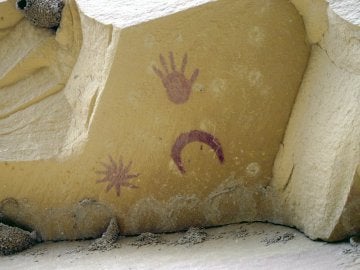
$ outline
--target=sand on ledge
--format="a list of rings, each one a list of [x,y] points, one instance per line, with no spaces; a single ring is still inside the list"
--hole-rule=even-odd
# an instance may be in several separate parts
[[[329,243],[318,241],[313,241],[304,236],[301,232],[291,228],[263,223],[243,223],[203,230],[206,236],[205,241],[195,244],[188,243],[180,244],[178,240],[184,237],[184,232],[160,235],[162,241],[155,241],[146,245],[133,245],[134,241],[140,241],[135,237],[124,237],[119,239],[113,249],[105,251],[89,251],[88,248],[92,241],[56,242],[48,242],[40,244],[26,251],[10,256],[0,257],[0,269],[13,270],[30,269],[75,269],[79,270],[104,269],[219,269],[313,269],[319,270],[324,269],[329,270],[334,269],[360,269],[360,250],[346,242],[338,243]]]

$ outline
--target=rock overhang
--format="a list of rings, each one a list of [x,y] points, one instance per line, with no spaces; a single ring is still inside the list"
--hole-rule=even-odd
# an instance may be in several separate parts
[[[292,107],[307,61],[308,42],[316,44],[328,29],[325,1],[293,1],[304,17],[308,40],[301,27],[293,33],[284,23],[299,17],[280,18],[278,9],[266,20],[266,4],[248,2],[241,4],[235,1],[171,1],[166,4],[150,1],[136,8],[140,1],[124,1],[124,9],[118,6],[118,11],[107,6],[97,11],[93,8],[94,2],[79,1],[80,13],[77,26],[82,32],[81,48],[73,54],[73,67],[63,79],[66,85],[51,106],[60,112],[51,122],[55,122],[67,115],[66,122],[61,128],[64,132],[52,144],[60,144],[42,156],[27,158],[28,154],[15,155],[14,161],[23,159],[28,160],[24,165],[4,160],[2,177],[13,179],[4,181],[3,198],[13,197],[19,201],[21,209],[2,205],[3,212],[20,223],[25,223],[25,216],[40,214],[31,221],[31,226],[42,232],[44,239],[72,239],[95,236],[111,214],[118,217],[124,233],[136,233],[144,231],[171,231],[194,225],[215,225],[241,221],[264,220],[296,226],[312,237],[333,240],[344,237],[345,231],[332,238],[335,225],[331,225],[325,235],[320,232],[326,225],[307,224],[306,206],[321,211],[329,198],[321,197],[316,208],[313,203],[294,210],[294,206],[307,200],[301,188],[307,166],[294,166],[291,157],[293,140],[285,138],[285,148],[290,145],[286,158],[279,152],[274,169],[273,163],[284,133]],[[84,225],[80,219],[72,218],[58,226],[60,217],[73,215],[78,201],[88,197],[95,199],[94,203],[104,205],[104,213],[97,222]],[[336,223],[347,196],[344,192],[336,202],[329,202],[333,210],[327,213]],[[109,181],[106,170],[111,167],[120,170],[121,166],[132,178]],[[34,179],[31,187],[19,191],[24,173],[12,171],[32,171],[35,165],[37,171],[29,175]],[[275,5],[286,7],[291,14],[297,11],[286,1],[270,1]],[[331,187],[331,176],[325,174],[321,180],[327,186]],[[309,171],[315,183],[307,187],[316,191],[316,173]],[[103,64],[91,68],[89,59],[96,56],[96,62]],[[261,50],[261,41],[271,47],[271,53]],[[50,216],[48,226],[40,223],[44,216]],[[73,4],[68,19],[78,12]],[[96,180],[105,180],[103,192]],[[68,34],[59,39],[67,46]],[[314,18],[313,7],[322,12]],[[296,150],[299,156],[297,163],[303,162],[300,150]],[[86,233],[74,230],[74,226],[81,227]],[[74,216],[86,216],[82,209]],[[177,155],[183,159],[173,158],[172,148]],[[258,24],[254,18],[262,11]],[[292,87],[287,77],[295,78]],[[35,139],[28,144],[43,144]],[[77,44],[79,35],[75,35],[72,40]],[[96,171],[104,169],[105,173],[96,175]],[[138,189],[125,188],[130,183]],[[42,210],[44,204],[52,211]],[[352,233],[356,228],[356,224],[350,226]],[[102,24],[112,23],[116,28]],[[291,94],[282,92],[291,88]],[[183,102],[176,104],[179,96]],[[59,230],[52,230],[56,223]],[[287,190],[281,193],[285,183]],[[70,201],[64,204],[64,196]],[[180,94],[185,88],[187,95]],[[56,191],[49,191],[51,185]],[[317,53],[313,50],[313,59]],[[92,186],[84,188],[90,182]],[[65,101],[66,107],[59,100]],[[346,186],[352,183],[349,179]]]

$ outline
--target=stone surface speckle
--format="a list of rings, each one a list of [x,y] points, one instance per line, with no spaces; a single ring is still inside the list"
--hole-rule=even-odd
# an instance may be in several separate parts
[[[34,232],[31,233],[27,231],[23,230],[19,228],[10,226],[0,223],[0,255],[10,255],[19,252],[28,248],[35,244],[36,240],[36,233]]]

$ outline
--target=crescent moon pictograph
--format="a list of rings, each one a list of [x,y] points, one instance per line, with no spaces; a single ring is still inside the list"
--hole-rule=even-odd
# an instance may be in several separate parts
[[[185,133],[180,134],[176,140],[172,148],[171,152],[171,156],[173,160],[182,174],[186,172],[183,164],[181,158],[181,153],[187,144],[194,142],[200,142],[206,144],[212,148],[219,159],[220,163],[224,163],[224,155],[222,147],[219,140],[211,134],[203,131],[197,130],[192,130],[192,131]]]

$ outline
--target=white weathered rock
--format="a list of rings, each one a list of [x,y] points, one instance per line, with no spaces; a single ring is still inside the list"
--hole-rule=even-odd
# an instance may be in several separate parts
[[[295,224],[312,238],[333,239],[338,239],[360,230],[359,193],[359,177],[356,177],[356,170],[360,163],[360,71],[359,67],[360,41],[360,28],[350,24],[339,17],[329,7],[328,11],[329,27],[320,43],[313,46],[311,57],[292,113],[283,144],[280,149],[274,167],[274,177],[272,185],[280,191],[285,201],[288,222]],[[343,227],[339,225],[347,207],[354,204]],[[343,231],[335,231],[341,227]]]

